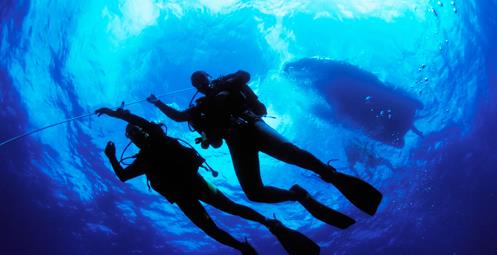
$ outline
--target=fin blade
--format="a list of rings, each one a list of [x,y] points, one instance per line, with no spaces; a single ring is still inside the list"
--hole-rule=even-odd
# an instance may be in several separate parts
[[[383,195],[378,190],[368,183],[358,178],[348,175],[341,173],[335,173],[331,179],[331,183],[353,204],[358,208],[363,211],[372,216],[375,214],[382,200]]]
[[[309,238],[303,234],[295,230],[288,228],[282,224],[278,222],[279,226],[270,228],[271,233],[273,233],[288,253],[290,255],[320,255],[320,247],[313,241]]]
[[[310,197],[300,202],[314,217],[328,224],[336,227],[341,229],[345,229],[353,225],[356,221],[348,216],[326,206],[311,197]]]

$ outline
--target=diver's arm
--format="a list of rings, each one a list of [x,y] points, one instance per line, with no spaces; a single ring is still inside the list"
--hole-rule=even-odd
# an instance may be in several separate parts
[[[99,116],[103,114],[105,114],[109,116],[123,120],[129,123],[142,128],[146,131],[150,131],[154,130],[154,127],[152,123],[141,117],[133,114],[131,113],[127,110],[120,109],[116,110],[115,111],[108,108],[101,108],[95,111],[95,113]]]
[[[119,179],[120,181],[125,182],[128,180],[144,174],[144,172],[140,171],[139,168],[139,164],[136,163],[136,161],[125,169],[123,169],[121,165],[117,159],[115,155],[115,146],[113,142],[109,141],[105,149],[105,153],[109,160],[116,175]]]
[[[182,122],[189,121],[191,117],[190,118],[190,114],[189,109],[182,111],[177,110],[172,107],[169,106],[158,99],[153,95],[152,95],[147,98],[147,100],[158,108],[167,116],[171,119],[177,122]]]

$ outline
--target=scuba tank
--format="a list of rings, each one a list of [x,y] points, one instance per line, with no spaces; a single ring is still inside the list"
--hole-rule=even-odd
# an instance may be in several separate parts
[[[193,102],[198,93],[195,93],[190,102],[190,107],[199,107],[199,112],[192,119],[189,123],[192,131],[197,131],[201,136],[196,139],[196,143],[200,143],[205,150],[209,145],[215,148],[221,147],[223,138],[230,128],[242,126],[256,121],[263,117],[268,113],[265,105],[259,101],[257,96],[247,84],[251,74],[243,71],[239,71],[235,73],[223,76],[211,81],[209,85],[211,91],[210,95],[202,97],[196,100],[195,106]]]

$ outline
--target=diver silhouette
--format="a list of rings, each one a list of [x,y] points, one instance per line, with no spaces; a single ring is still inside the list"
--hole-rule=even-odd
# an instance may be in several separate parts
[[[171,203],[176,203],[185,215],[198,227],[211,237],[223,244],[239,250],[243,255],[253,255],[258,253],[247,241],[243,242],[239,241],[216,225],[200,202],[207,203],[220,210],[264,225],[273,233],[290,255],[319,254],[320,247],[304,235],[283,225],[280,221],[273,219],[268,219],[254,210],[246,206],[238,204],[229,199],[214,186],[208,182],[198,173],[198,168],[206,161],[192,148],[184,146],[176,139],[165,134],[160,125],[148,121],[123,109],[119,109],[115,111],[108,108],[100,108],[95,113],[99,116],[103,114],[129,122],[126,128],[126,136],[140,149],[134,161],[124,169],[115,156],[115,145],[111,140],[106,144],[105,152],[118,178],[123,182],[141,175],[145,175],[152,188],[163,196]]]
[[[329,224],[342,228],[352,225],[355,221],[347,216],[326,207],[313,199],[306,190],[297,185],[292,186],[289,190],[264,185],[261,178],[258,152],[263,152],[277,159],[312,171],[317,174],[325,181],[334,185],[356,206],[370,215],[374,215],[382,198],[382,194],[369,184],[357,178],[337,172],[335,168],[322,162],[309,152],[298,147],[287,140],[266,124],[262,118],[266,113],[266,108],[247,84],[250,79],[250,74],[244,71],[239,71],[214,80],[210,80],[210,75],[203,71],[195,71],[191,77],[192,85],[205,96],[198,98],[195,104],[190,103],[190,107],[182,111],[177,110],[163,103],[153,95],[149,96],[148,101],[156,106],[167,116],[177,122],[187,122],[203,136],[196,141],[206,148],[210,145],[216,148],[225,140],[229,149],[236,174],[243,190],[250,200],[258,202],[276,203],[286,201],[298,201],[315,217]]]
[[[395,168],[391,162],[387,159],[381,156],[376,152],[375,145],[359,139],[351,139],[348,143],[344,145],[344,149],[347,159],[348,169],[352,170],[355,174],[359,176],[362,174],[371,177],[373,176],[373,169],[380,167],[385,167],[391,170],[391,171],[395,171]],[[362,165],[363,170],[361,171],[357,169],[356,164]]]

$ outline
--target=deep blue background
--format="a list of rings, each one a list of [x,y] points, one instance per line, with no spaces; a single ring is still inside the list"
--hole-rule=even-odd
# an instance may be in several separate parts
[[[161,94],[188,87],[188,75],[199,67],[217,75],[241,69],[250,70],[253,80],[251,84],[276,118],[266,120],[289,139],[314,152],[324,160],[336,158],[336,165],[371,182],[383,191],[385,199],[377,215],[371,218],[359,213],[333,189],[306,172],[262,157],[264,182],[283,187],[298,183],[308,188],[320,200],[357,218],[359,222],[349,230],[339,231],[315,221],[297,204],[264,205],[249,203],[241,192],[233,172],[226,149],[201,151],[223,175],[214,179],[203,173],[233,199],[252,206],[269,217],[274,213],[287,224],[314,239],[322,246],[322,254],[495,254],[497,250],[497,172],[496,137],[497,123],[497,38],[496,1],[455,1],[456,13],[448,0],[441,6],[435,1],[402,2],[340,1],[329,3],[270,2],[204,1],[200,3],[161,1],[90,1],[78,4],[53,1],[5,1],[0,2],[0,121],[0,141],[32,129],[89,112],[100,106],[110,106],[143,98],[151,92]],[[221,246],[193,227],[177,208],[147,189],[143,178],[124,185],[115,178],[101,152],[105,142],[112,138],[121,149],[126,143],[123,133],[124,124],[114,120],[93,117],[54,128],[0,147],[0,239],[2,254],[236,254],[233,250]],[[421,137],[408,130],[404,145],[399,147],[377,139],[337,110],[333,102],[313,80],[328,71],[317,71],[295,78],[284,73],[284,64],[309,57],[318,57],[349,63],[374,76],[388,87],[422,103],[424,107],[416,112],[414,124],[425,134]],[[261,254],[285,254],[276,241],[263,227],[209,209],[217,222],[239,238],[248,237]],[[195,135],[188,132],[185,126],[164,120],[172,134],[192,141]],[[147,104],[138,104],[129,109],[155,120],[164,118]],[[191,91],[165,97],[163,101],[186,107]]]

